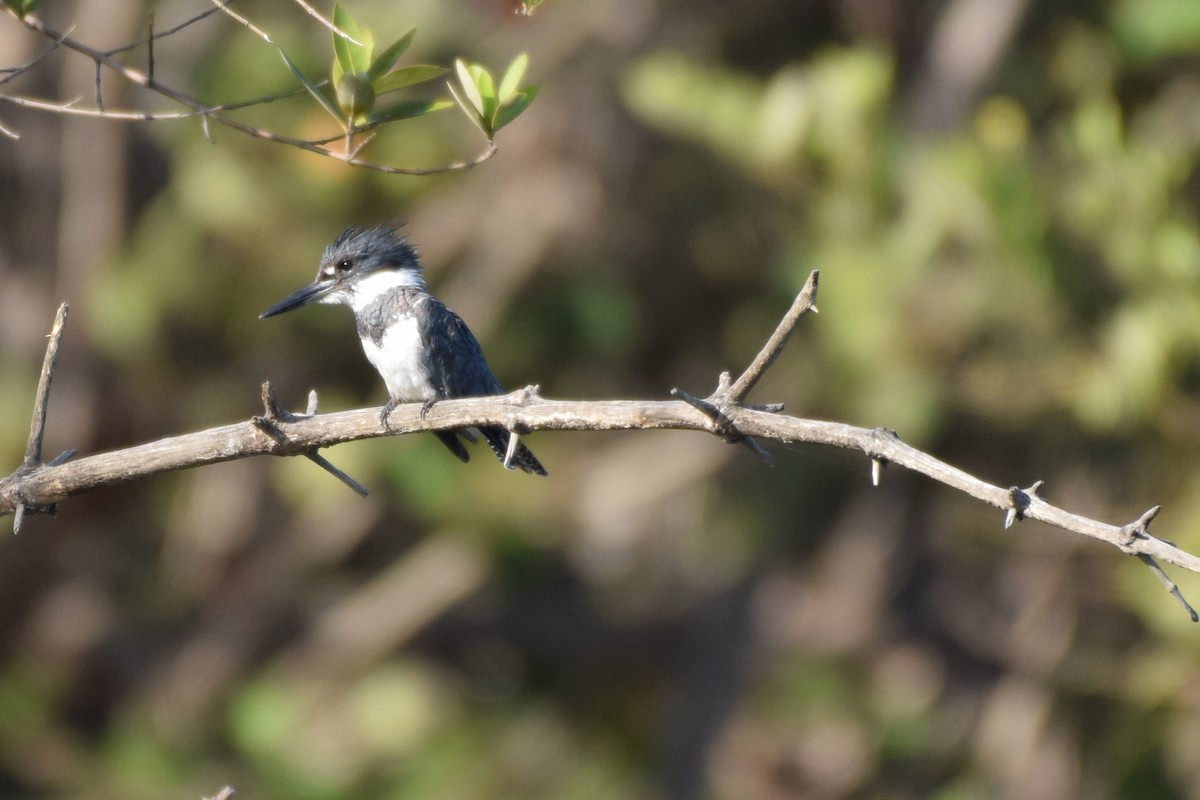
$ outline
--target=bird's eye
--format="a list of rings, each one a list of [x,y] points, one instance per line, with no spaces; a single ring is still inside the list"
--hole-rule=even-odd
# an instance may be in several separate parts
[[[352,262],[349,258],[344,258],[337,262],[336,269],[340,272],[344,272],[349,270],[352,266]]]

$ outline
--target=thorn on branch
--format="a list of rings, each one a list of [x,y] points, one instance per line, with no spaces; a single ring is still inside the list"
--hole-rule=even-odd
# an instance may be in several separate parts
[[[670,393],[702,413],[714,423],[714,433],[728,443],[741,443],[769,464],[774,465],[775,458],[752,438],[739,432],[726,410],[731,407],[736,410],[736,404],[729,403],[721,389],[722,385],[728,387],[728,373],[722,373],[717,391],[707,399],[701,399],[674,387]]]
[[[887,467],[890,462],[887,458],[875,451],[873,447],[869,447],[865,451],[871,461],[871,473],[873,486],[878,487],[880,484],[883,470]],[[890,442],[899,442],[900,438],[897,432],[893,429],[885,427],[877,427],[872,432],[872,439]]]
[[[716,421],[720,413],[717,408],[710,403],[694,396],[678,388],[672,388],[670,392],[671,395],[683,401],[714,421]]]
[[[1009,493],[1010,505],[1006,513],[1004,526],[1006,530],[1011,528],[1014,523],[1023,520],[1027,511],[1032,504],[1044,482],[1039,480],[1026,489],[1015,486],[1010,487]]]
[[[502,462],[505,469],[510,470],[514,469],[512,462],[516,454],[520,439],[518,433],[510,429],[510,433],[506,452]]]
[[[531,384],[508,394],[507,399],[513,404],[520,406],[525,406],[542,399],[540,393],[540,384]]]
[[[19,534],[25,516],[29,514],[43,514],[52,516],[56,516],[59,509],[57,503],[41,504],[34,504],[23,502],[17,504],[14,512],[13,531],[14,535]]]
[[[775,462],[775,457],[767,450],[760,445],[753,437],[747,436],[741,436],[740,443],[745,446],[765,461],[768,466],[773,466]]]
[[[76,455],[77,450],[73,448],[62,452],[47,463],[47,466],[52,467],[58,466],[64,463]]]
[[[1138,539],[1145,539],[1150,537],[1148,530],[1150,524],[1161,510],[1161,505],[1156,505],[1144,512],[1137,520],[1122,527],[1120,533],[1118,545],[1122,551],[1128,554],[1136,554],[1132,544]]]

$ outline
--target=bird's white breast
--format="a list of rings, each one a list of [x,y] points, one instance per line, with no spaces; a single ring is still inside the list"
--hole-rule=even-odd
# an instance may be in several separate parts
[[[436,399],[435,392],[423,367],[422,346],[418,322],[415,316],[396,318],[387,328],[378,345],[368,337],[361,340],[367,357],[382,377],[392,397],[404,402],[412,402]]]

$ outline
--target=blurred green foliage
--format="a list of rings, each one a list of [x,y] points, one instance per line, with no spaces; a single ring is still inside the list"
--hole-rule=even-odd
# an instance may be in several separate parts
[[[294,408],[316,386],[324,411],[383,402],[344,309],[316,309],[263,324],[258,311],[312,276],[322,247],[347,224],[405,220],[435,290],[470,323],[507,387],[536,383],[551,397],[665,398],[672,386],[701,394],[750,361],[812,268],[821,269],[820,316],[808,318],[750,400],[787,402],[789,413],[896,429],[904,439],[1001,486],[1045,479],[1048,499],[1090,517],[1121,523],[1162,502],[1155,532],[1200,551],[1200,180],[1200,23],[1194,2],[1155,0],[1025,4],[1013,26],[966,18],[978,4],[747,3],[356,3],[339,12],[360,51],[287,4],[243,9],[299,64],[336,63],[332,80],[365,72],[376,96],[399,59],[458,65],[453,92],[488,137],[524,110],[477,169],[420,180],[368,172],[217,129],[210,143],[196,121],[120,127],[0,107],[0,122],[24,136],[0,145],[0,431],[0,453],[19,464],[45,331],[60,299],[73,303],[50,415],[48,450],[100,451],[250,417],[267,378]],[[529,436],[551,477],[540,482],[505,473],[481,447],[464,467],[428,435],[355,443],[326,454],[373,491],[362,501],[305,460],[236,462],[74,498],[0,549],[0,790],[13,795],[201,796],[232,783],[241,797],[362,798],[1194,797],[1200,792],[1197,629],[1142,565],[1094,543],[1027,523],[1003,534],[1001,513],[892,468],[875,491],[860,455],[773,444],[774,468],[707,436],[647,432]],[[211,102],[231,102],[296,87],[275,49],[219,15],[155,45],[157,76]],[[449,115],[426,115],[371,141],[371,159],[424,167],[470,158],[480,137]],[[152,12],[159,31],[177,23],[175,6],[49,3],[38,11],[85,41],[133,42]],[[302,95],[243,112],[252,123],[299,136],[325,136],[329,109]],[[16,83],[20,92],[92,96],[94,73],[57,50]],[[45,46],[8,17],[0,19],[1,66],[28,62]],[[1170,570],[1188,598],[1200,600],[1197,577]],[[413,103],[436,103],[441,87],[413,85]],[[398,42],[375,55],[363,32]],[[498,80],[478,64],[511,64]]]

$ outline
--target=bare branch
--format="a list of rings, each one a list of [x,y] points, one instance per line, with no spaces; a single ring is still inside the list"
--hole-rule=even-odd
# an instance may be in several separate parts
[[[1200,558],[1149,534],[1149,526],[1160,510],[1157,505],[1124,527],[1089,519],[1053,505],[1040,496],[1041,480],[1024,489],[990,484],[902,442],[894,431],[782,415],[777,404],[755,408],[730,401],[737,385],[724,373],[713,396],[702,400],[676,389],[674,401],[560,401],[541,398],[535,385],[503,396],[443,400],[428,409],[419,403],[396,406],[384,426],[379,408],[316,415],[316,397],[310,394],[307,415],[291,414],[280,407],[268,382],[263,387],[264,417],[61,463],[69,454],[42,465],[40,443],[49,384],[66,306],[62,306],[46,357],[26,462],[0,482],[0,515],[13,513],[18,524],[27,512],[49,510],[60,499],[90,490],[161,473],[258,455],[306,456],[362,494],[366,490],[319,455],[318,449],[354,440],[417,432],[498,426],[520,435],[537,430],[579,431],[676,429],[708,432],[728,442],[746,442],[756,454],[770,456],[752,437],[790,443],[802,442],[862,451],[871,462],[874,484],[885,464],[898,464],[1005,511],[1007,527],[1020,520],[1033,519],[1110,544],[1143,561],[1196,621],[1197,614],[1157,564],[1161,561],[1200,574]],[[751,387],[775,358],[799,316],[811,309],[816,283],[815,272],[789,313],[738,383]]]
[[[682,401],[560,401],[515,393],[506,396],[443,400],[421,417],[421,403],[398,406],[389,419],[389,430],[380,425],[380,408],[359,409],[277,422],[283,437],[277,440],[247,421],[79,459],[54,467],[45,466],[29,474],[0,479],[0,514],[13,513],[21,495],[37,503],[48,503],[100,487],[177,470],[257,455],[306,455],[310,450],[362,439],[465,427],[512,425],[526,431],[677,430],[716,432],[711,418]],[[733,419],[739,430],[756,437],[790,443],[802,442],[859,450],[874,458],[903,466],[1006,511],[1011,504],[1010,489],[990,484],[873,429],[745,409]],[[1032,495],[1024,517],[1103,541],[1134,555],[1144,554],[1200,574],[1200,559],[1146,533],[1128,541],[1122,527],[1079,516]]]

